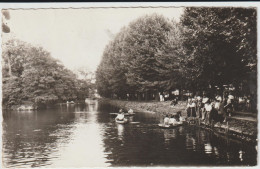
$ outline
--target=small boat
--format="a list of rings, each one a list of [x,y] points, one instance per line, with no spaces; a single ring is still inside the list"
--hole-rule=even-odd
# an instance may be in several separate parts
[[[120,113],[108,113],[111,115],[118,115]]]
[[[136,114],[134,113],[126,113],[123,115],[128,116],[132,116]]]
[[[177,123],[173,125],[169,125],[159,124],[158,125],[160,128],[169,129],[175,128],[182,125],[181,123]]]
[[[124,116],[132,116],[136,113],[124,113]],[[116,116],[120,113],[108,113],[112,116]]]
[[[127,123],[128,121],[125,117],[124,120],[117,120],[116,118],[116,121],[115,119],[116,123],[123,124]]]

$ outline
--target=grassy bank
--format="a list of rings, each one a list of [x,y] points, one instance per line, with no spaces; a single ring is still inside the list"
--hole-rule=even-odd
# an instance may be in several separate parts
[[[161,102],[153,101],[146,102],[132,101],[115,100],[107,99],[101,99],[100,101],[108,103],[114,106],[116,106],[125,109],[126,111],[130,109],[130,108],[134,110],[134,112],[142,112],[157,113],[161,114],[170,113],[176,113],[177,111],[181,111],[183,116],[186,116],[187,114],[185,110],[186,106],[186,102],[180,102],[176,105],[173,107],[170,106],[170,101]],[[227,134],[226,131],[228,131],[229,135],[232,136],[236,137],[243,140],[250,141],[256,141],[257,137],[257,121],[251,121],[243,120],[243,118],[239,119],[236,119],[232,117],[228,117],[227,121],[229,123],[215,124],[213,128],[205,125],[206,124],[200,123],[200,126],[204,126],[203,127],[214,131],[223,134]]]
[[[132,109],[136,112],[142,112],[159,113],[163,114],[168,113],[175,113],[178,111],[182,111],[182,115],[185,116],[186,116],[185,108],[186,106],[186,102],[178,102],[180,103],[173,107],[170,106],[170,101],[161,102],[153,101],[145,102],[133,101],[115,100],[105,99],[101,99],[101,101],[106,102],[112,105],[122,108],[126,110]]]

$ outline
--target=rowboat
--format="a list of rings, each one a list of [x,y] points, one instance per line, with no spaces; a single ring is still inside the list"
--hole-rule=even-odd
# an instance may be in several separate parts
[[[124,113],[124,116],[132,116],[136,113]],[[120,113],[108,113],[112,116],[116,116]]]
[[[177,123],[173,125],[171,125],[159,124],[157,125],[161,128],[167,129],[170,129],[178,127],[182,125],[182,123]]]
[[[132,116],[136,114],[134,113],[126,113],[123,115],[128,116]]]
[[[108,113],[111,115],[118,115],[120,113]]]
[[[128,120],[124,118],[124,120],[116,120],[118,119],[114,120],[117,122],[115,123],[124,124],[128,122]]]

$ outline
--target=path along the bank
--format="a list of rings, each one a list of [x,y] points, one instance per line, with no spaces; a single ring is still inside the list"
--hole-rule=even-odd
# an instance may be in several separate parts
[[[214,128],[218,130],[221,129],[226,130],[228,127],[228,131],[234,135],[236,135],[241,138],[246,140],[257,141],[257,114],[252,113],[248,112],[236,112],[230,117],[228,117],[228,123],[216,124],[215,123]],[[99,101],[103,101],[118,107],[123,108],[127,110],[131,108],[132,109],[136,112],[142,112],[159,113],[162,115],[168,113],[176,113],[177,111],[181,111],[183,116],[187,116],[185,109],[186,109],[186,103],[185,101],[181,102],[174,106],[170,106],[170,101],[161,102],[153,101],[148,102],[130,101],[116,100],[106,99],[102,99]]]

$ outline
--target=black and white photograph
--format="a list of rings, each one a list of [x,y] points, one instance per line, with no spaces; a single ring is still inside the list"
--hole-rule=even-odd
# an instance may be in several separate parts
[[[1,113],[1,168],[51,168],[136,167],[258,167],[258,112],[257,67],[258,7],[260,3],[238,3],[234,2],[222,3],[119,3],[71,3],[60,4],[50,3],[40,4],[4,3],[0,4],[2,25],[1,36]]]

